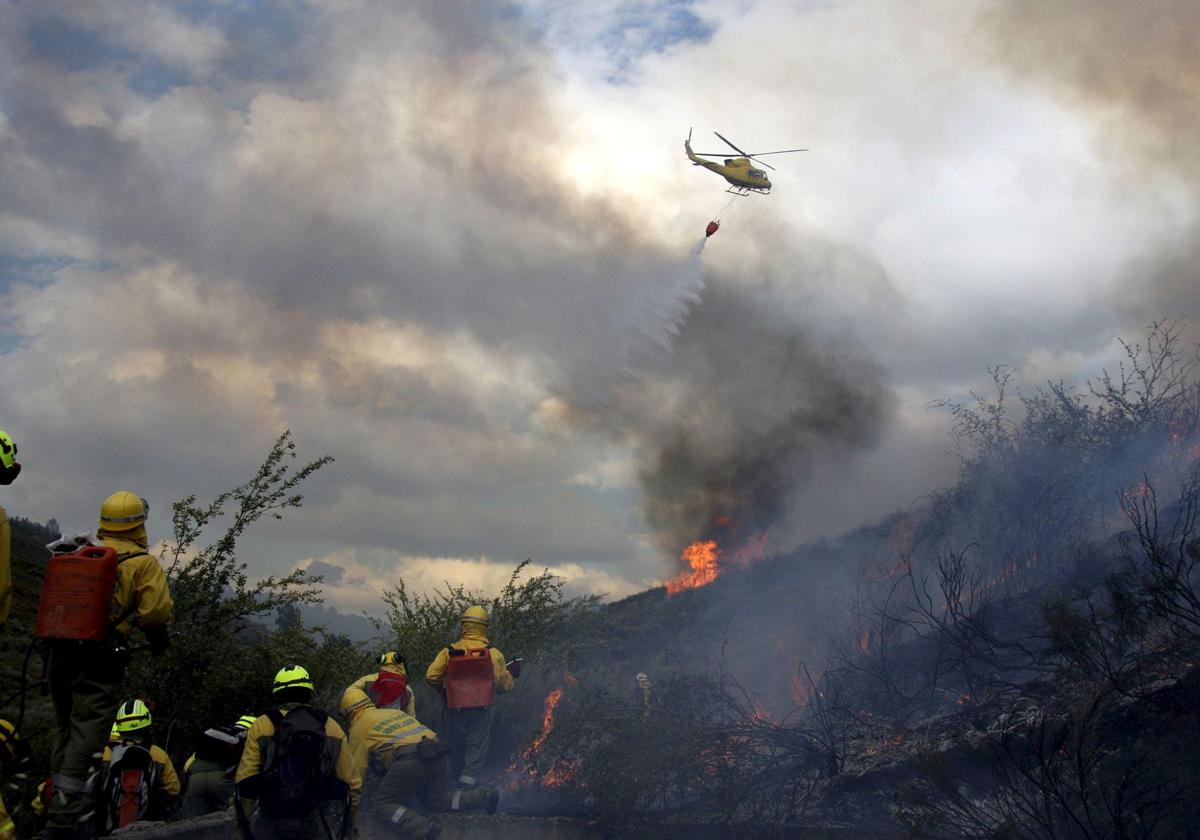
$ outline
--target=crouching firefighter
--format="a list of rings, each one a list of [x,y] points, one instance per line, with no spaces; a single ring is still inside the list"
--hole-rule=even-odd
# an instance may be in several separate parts
[[[106,747],[103,758],[104,776],[103,797],[104,813],[103,826],[106,834],[140,821],[173,819],[177,812],[181,789],[180,782],[169,756],[153,742],[152,715],[146,703],[138,698],[121,703],[113,729],[120,738],[115,746]]]
[[[210,727],[203,732],[197,742],[196,751],[186,761],[184,767],[185,778],[182,811],[182,817],[186,819],[224,810],[230,806],[233,800],[235,774],[246,742],[247,733],[257,717],[251,715],[244,715],[232,725]]]
[[[273,687],[273,708],[252,722],[235,776],[236,788],[235,807],[239,837],[260,840],[335,840],[354,835],[354,818],[361,792],[361,779],[344,732],[337,722],[312,704],[314,690],[309,672],[299,665],[287,665],[276,674]]]
[[[168,625],[173,609],[166,576],[155,557],[149,553],[145,526],[149,505],[134,493],[119,491],[102,502],[98,532],[100,546],[83,546],[70,553],[54,555],[48,563],[37,618],[36,636],[48,641],[48,679],[57,725],[57,737],[51,756],[53,791],[47,809],[46,840],[65,840],[86,826],[94,799],[94,772],[111,729],[113,711],[120,704],[122,679],[129,659],[129,636],[135,626],[143,630],[152,651],[161,654],[169,644]]]
[[[350,742],[359,776],[368,770],[382,778],[367,804],[370,813],[389,828],[388,836],[429,840],[437,837],[441,829],[437,823],[415,810],[413,806],[417,802],[427,810],[435,812],[480,809],[495,813],[500,795],[492,789],[460,790],[449,792],[447,754],[450,750],[449,745],[437,740],[436,734],[407,713],[397,708],[377,708],[368,695],[359,688],[351,687],[342,695],[341,709],[350,725]]]
[[[408,682],[407,662],[398,652],[390,651],[381,655],[379,667],[377,673],[364,676],[354,682],[350,687],[359,689],[365,692],[376,707],[383,708],[397,708],[416,718],[414,691]]]
[[[477,786],[488,755],[492,710],[495,694],[512,690],[515,676],[519,674],[519,660],[507,666],[503,654],[489,644],[486,634],[489,622],[488,614],[482,606],[471,606],[465,610],[461,620],[461,638],[452,645],[440,651],[427,669],[426,681],[438,690],[444,701],[442,726],[453,747],[450,757],[450,769],[459,787],[470,788]]]

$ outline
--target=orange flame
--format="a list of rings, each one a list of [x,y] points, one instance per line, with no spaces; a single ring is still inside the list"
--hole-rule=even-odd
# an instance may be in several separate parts
[[[721,553],[713,539],[693,542],[681,553],[681,559],[687,562],[691,568],[692,572],[684,572],[666,582],[667,594],[672,595],[685,589],[702,587],[711,583],[716,579],[719,573],[718,559]]]
[[[523,757],[527,759],[536,754],[552,730],[554,723],[554,711],[563,696],[563,688],[559,687],[549,693],[544,702],[544,713],[542,729],[529,747],[523,753]]]

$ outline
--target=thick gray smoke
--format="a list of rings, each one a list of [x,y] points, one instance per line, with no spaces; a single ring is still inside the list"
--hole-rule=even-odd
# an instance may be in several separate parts
[[[807,480],[806,469],[818,452],[864,446],[874,441],[884,425],[892,400],[879,368],[848,340],[831,344],[813,340],[770,299],[739,287],[710,283],[678,334],[670,358],[618,390],[615,400],[587,420],[638,446],[646,517],[664,551],[675,553],[695,539],[717,536],[746,538],[762,534],[788,514],[791,495]]]
[[[1186,0],[1157,0],[1146,4],[1106,0],[1068,0],[1052,3],[1016,0],[996,6],[982,18],[983,55],[997,61],[1021,80],[1034,82],[1070,105],[1092,113],[1100,129],[1097,139],[1105,161],[1119,170],[1118,190],[1134,195],[1160,194],[1177,200],[1181,188],[1189,203],[1191,220],[1149,247],[1143,257],[1126,268],[1129,279],[1119,290],[1117,305],[1134,328],[1152,320],[1195,314],[1200,305],[1200,225],[1195,222],[1194,204],[1200,197],[1200,99],[1196,95],[1200,78],[1194,34],[1200,27],[1200,4]],[[1161,209],[1169,213],[1171,199]]]

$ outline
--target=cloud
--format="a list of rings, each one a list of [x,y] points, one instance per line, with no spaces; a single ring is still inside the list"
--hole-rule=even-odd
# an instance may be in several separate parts
[[[324,590],[327,603],[342,610],[382,615],[381,595],[403,582],[409,592],[432,592],[450,586],[464,586],[467,590],[480,592],[485,599],[495,597],[508,583],[516,564],[498,562],[486,556],[459,558],[408,556],[380,550],[345,549],[319,558],[304,558],[296,567],[325,576]],[[578,564],[539,566],[535,564],[527,568],[525,576],[538,574],[545,570],[562,579],[567,597],[598,592],[621,598],[644,588],[645,582],[632,582],[621,576],[590,570]]]
[[[1011,363],[1069,376],[1076,361],[1100,359],[1136,309],[1119,307],[1126,269],[1180,279],[1144,298],[1148,310],[1190,310],[1194,156],[1186,146],[1193,110],[1172,116],[1190,68],[1180,49],[1153,58],[1157,24],[1132,21],[1135,83],[1126,86],[1103,57],[1124,14],[1107,7],[1072,33],[1069,18],[1028,4],[777,3],[531,4],[508,8],[439,2],[360,2],[308,6],[11,4],[0,8],[0,346],[5,428],[18,434],[28,467],[5,501],[28,515],[91,522],[96,501],[123,484],[162,500],[215,493],[245,479],[280,430],[292,428],[303,451],[338,459],[309,482],[305,511],[255,546],[262,573],[291,567],[299,556],[375,564],[329,585],[351,600],[349,581],[387,579],[396,557],[421,581],[423,564],[481,579],[526,557],[573,573],[572,584],[622,591],[670,573],[678,545],[726,507],[790,540],[902,505],[946,474],[944,427],[919,410],[926,400],[981,386],[987,364]],[[713,176],[687,166],[679,146],[689,124],[752,145],[813,148],[781,161],[774,193],[730,205]],[[1139,119],[1121,122],[1122,167],[1092,140],[1112,101]],[[1040,52],[1091,56],[1109,80],[1090,93],[1083,64],[1037,59]],[[1118,170],[1155,173],[1154,190],[1122,189]],[[698,251],[703,224],[721,212],[722,231]]]

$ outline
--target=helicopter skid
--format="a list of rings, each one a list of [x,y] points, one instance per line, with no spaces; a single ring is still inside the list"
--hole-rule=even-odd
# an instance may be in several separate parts
[[[737,196],[749,196],[752,192],[765,195],[769,194],[769,189],[764,189],[741,187],[734,186],[727,189],[726,192]]]

